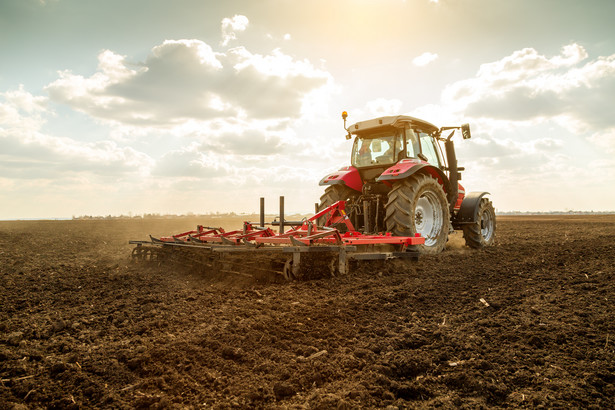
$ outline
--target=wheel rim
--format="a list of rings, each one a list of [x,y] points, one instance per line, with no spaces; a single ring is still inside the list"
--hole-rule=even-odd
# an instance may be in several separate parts
[[[429,191],[424,193],[419,198],[415,210],[415,226],[416,232],[421,234],[421,236],[425,238],[425,246],[432,246],[436,244],[443,225],[442,210],[442,206],[435,193]]]
[[[494,216],[491,212],[483,212],[481,219],[481,234],[486,242],[490,241],[493,235],[494,231]]]

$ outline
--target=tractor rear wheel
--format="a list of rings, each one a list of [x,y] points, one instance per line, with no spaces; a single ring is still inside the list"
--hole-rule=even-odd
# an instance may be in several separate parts
[[[408,178],[394,183],[393,187],[388,196],[385,220],[387,231],[397,236],[414,236],[418,233],[425,238],[425,244],[416,247],[420,253],[435,254],[441,252],[444,248],[448,239],[450,216],[447,198],[442,187],[436,179],[424,174],[415,174]]]
[[[463,235],[467,246],[474,248],[482,248],[486,246],[490,246],[494,243],[496,226],[496,221],[495,212],[491,201],[486,198],[482,198],[480,204],[478,211],[477,220],[474,224],[468,224],[463,226]]]
[[[335,185],[331,185],[326,188],[324,194],[320,198],[320,202],[318,206],[318,212],[319,212],[335,203],[336,202],[341,200],[348,201],[352,200],[358,196],[358,192],[342,184],[337,184]],[[327,220],[323,217],[317,220],[317,225],[322,226]]]

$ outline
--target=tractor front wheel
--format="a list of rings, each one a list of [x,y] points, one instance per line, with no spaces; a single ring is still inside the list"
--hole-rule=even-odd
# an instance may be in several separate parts
[[[414,236],[418,233],[425,238],[425,244],[416,246],[420,253],[432,254],[440,253],[445,247],[448,237],[450,216],[447,199],[443,189],[436,179],[424,174],[415,174],[408,178],[395,183],[388,195],[385,220],[387,231],[397,236]]]
[[[479,206],[476,223],[474,223],[463,226],[463,235],[467,246],[478,249],[486,246],[490,246],[494,243],[496,226],[496,221],[495,212],[491,201],[486,198],[482,198]]]

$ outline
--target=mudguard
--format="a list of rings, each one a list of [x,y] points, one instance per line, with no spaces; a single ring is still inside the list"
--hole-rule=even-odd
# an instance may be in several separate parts
[[[467,224],[476,222],[481,200],[485,195],[489,194],[489,192],[469,192],[465,197],[462,202],[458,215],[456,219],[456,223],[461,224]]]
[[[347,166],[341,168],[337,171],[326,176],[319,182],[319,185],[325,185],[344,184],[350,188],[360,192],[362,191],[363,184],[358,169],[352,166]]]
[[[404,179],[412,175],[421,169],[430,174],[440,182],[443,187],[445,192],[448,192],[449,188],[449,183],[448,179],[442,170],[426,162],[416,159],[403,159],[386,170],[375,180],[380,181],[390,181]]]

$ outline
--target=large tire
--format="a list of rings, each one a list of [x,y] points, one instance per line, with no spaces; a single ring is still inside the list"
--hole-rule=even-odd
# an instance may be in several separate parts
[[[320,202],[318,206],[318,212],[330,206],[336,202],[342,200],[348,201],[353,199],[358,196],[358,192],[342,184],[334,184],[336,185],[331,185],[326,188],[324,194],[320,198]],[[325,218],[319,218],[317,221],[317,225],[322,226],[326,222]]]
[[[414,236],[419,232],[425,239],[425,244],[415,247],[419,252],[429,254],[440,253],[445,247],[448,237],[450,221],[449,205],[443,189],[436,179],[424,174],[415,174],[406,179],[395,182],[392,189],[389,193],[386,208],[385,224],[388,232],[396,236]]]
[[[493,245],[495,239],[496,221],[495,212],[491,201],[486,198],[482,198],[478,210],[477,221],[472,224],[463,225],[463,234],[466,245],[472,248],[479,249],[484,247]]]

